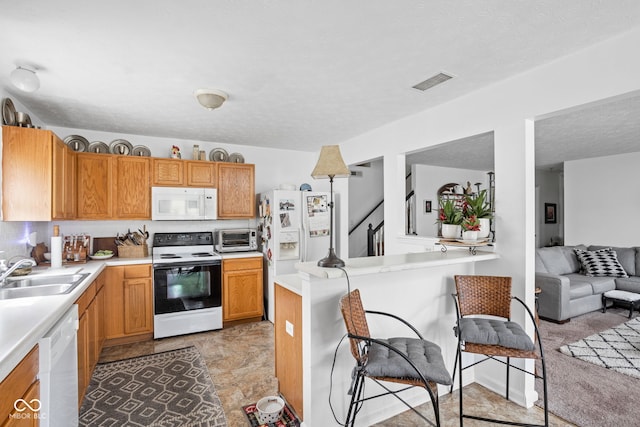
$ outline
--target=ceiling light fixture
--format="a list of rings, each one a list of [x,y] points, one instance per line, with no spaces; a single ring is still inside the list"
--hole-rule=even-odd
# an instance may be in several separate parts
[[[10,75],[10,80],[14,86],[23,91],[28,92],[33,92],[37,90],[40,86],[39,79],[35,71],[24,67],[18,66]]]
[[[194,94],[198,101],[201,105],[209,110],[212,110],[220,107],[228,98],[228,94],[222,91],[214,89],[199,89],[194,92]]]

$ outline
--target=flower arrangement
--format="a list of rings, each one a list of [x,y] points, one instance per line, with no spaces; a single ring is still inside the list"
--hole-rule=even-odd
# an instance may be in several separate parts
[[[465,217],[475,216],[477,218],[491,218],[492,214],[489,202],[486,199],[486,190],[482,190],[475,195],[465,195],[464,212]]]
[[[463,230],[466,231],[479,231],[480,229],[480,223],[478,219],[475,215],[471,215],[471,216],[464,217],[464,218],[461,224]]]
[[[440,207],[439,214],[437,222],[444,224],[461,225],[464,216],[462,207],[458,204],[456,200],[448,199],[440,199]]]

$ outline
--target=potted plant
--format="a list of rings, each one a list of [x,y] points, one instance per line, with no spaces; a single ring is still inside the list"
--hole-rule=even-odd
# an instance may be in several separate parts
[[[478,239],[478,235],[480,228],[480,223],[478,219],[474,214],[470,216],[465,216],[461,224],[462,230],[462,238],[465,240],[470,240],[470,241]]]
[[[450,199],[444,199],[440,198],[440,205],[438,221],[441,225],[442,237],[448,239],[454,239],[459,237],[460,235],[461,224],[463,219],[463,212],[462,208],[456,200]]]
[[[468,217],[475,216],[478,220],[480,224],[480,227],[478,235],[479,238],[485,238],[489,236],[490,230],[490,220],[492,216],[491,206],[487,200],[487,194],[486,190],[481,190],[480,192],[474,195],[469,195],[465,196],[465,200],[464,215]]]

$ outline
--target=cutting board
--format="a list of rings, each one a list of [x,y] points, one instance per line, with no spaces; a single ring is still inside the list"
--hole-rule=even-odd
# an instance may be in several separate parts
[[[97,237],[93,238],[93,253],[94,253],[100,250],[111,250],[116,256],[118,255],[117,248],[115,242],[116,236],[112,237]]]

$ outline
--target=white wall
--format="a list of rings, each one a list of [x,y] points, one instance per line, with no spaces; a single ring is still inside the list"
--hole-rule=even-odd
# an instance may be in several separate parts
[[[532,118],[602,99],[640,90],[640,56],[627,54],[640,46],[640,29],[614,38],[432,109],[403,119],[358,136],[342,144],[342,155],[348,163],[356,163],[367,158],[384,156],[386,253],[391,254],[402,252],[404,248],[404,204],[405,172],[405,153],[469,136],[491,131],[495,131],[496,226],[497,252],[502,256],[499,261],[483,263],[478,273],[508,275],[514,278],[514,294],[524,297],[529,306],[533,308],[535,229],[535,211],[534,128]],[[515,387],[523,393],[525,403],[530,405],[535,397],[532,381],[526,380]],[[492,376],[490,371],[482,380],[488,385]],[[514,318],[520,321],[525,317],[521,315]]]
[[[640,213],[640,192],[638,188],[640,181],[640,153],[627,154],[566,162],[564,167],[565,185],[565,243],[571,245],[583,243],[590,244],[620,246],[640,246],[640,232],[637,226],[638,211]]]
[[[486,172],[472,170],[423,165],[417,164],[412,166],[412,177],[413,187],[416,197],[416,231],[419,236],[429,236],[434,237],[438,235],[438,225],[436,221],[438,218],[438,206],[437,191],[444,185],[450,183],[458,183],[465,189],[468,181],[471,183],[473,191],[476,192],[477,188],[474,184],[478,182],[484,183],[480,186],[480,190],[488,188],[489,178]],[[426,213],[424,207],[426,199],[432,201],[432,209],[431,213]]]

